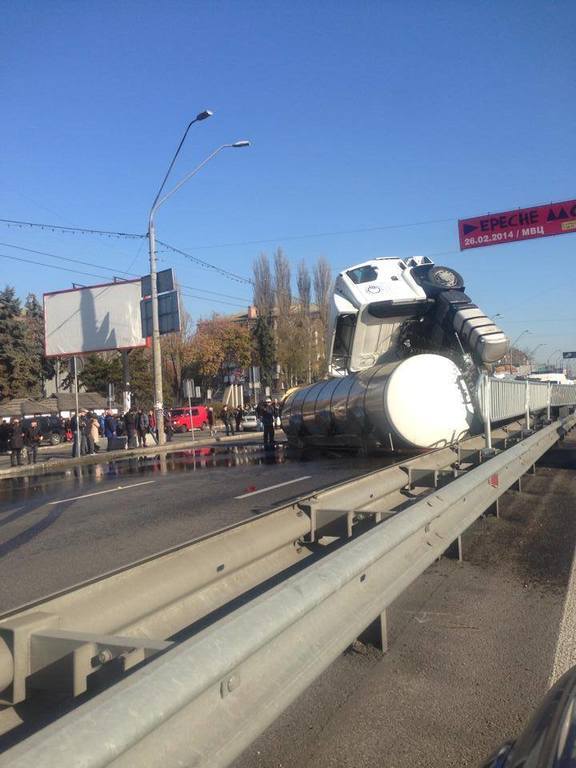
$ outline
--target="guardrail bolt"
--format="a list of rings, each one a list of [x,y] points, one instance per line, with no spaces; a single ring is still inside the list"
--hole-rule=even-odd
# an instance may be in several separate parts
[[[112,660],[113,656],[111,651],[108,649],[102,649],[97,655],[98,662],[101,664],[104,664]]]
[[[240,684],[240,678],[238,674],[233,674],[228,678],[221,682],[220,688],[221,696],[224,697],[238,688]]]

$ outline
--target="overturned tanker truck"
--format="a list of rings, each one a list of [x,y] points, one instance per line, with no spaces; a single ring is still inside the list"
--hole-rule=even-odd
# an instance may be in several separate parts
[[[421,448],[441,447],[481,428],[475,397],[477,376],[505,356],[509,348],[507,336],[466,296],[463,278],[451,268],[437,266],[427,257],[380,258],[346,269],[336,279],[331,303],[327,345],[329,379],[289,392],[283,404],[282,425],[290,444],[300,447],[332,447],[363,450],[410,451]]]

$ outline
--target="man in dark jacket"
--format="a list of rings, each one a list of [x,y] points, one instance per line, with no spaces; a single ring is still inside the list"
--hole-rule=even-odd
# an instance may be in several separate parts
[[[37,453],[39,445],[43,438],[36,419],[33,419],[24,431],[24,443],[26,447],[28,463],[31,464],[31,463],[35,464],[37,460]]]
[[[274,448],[275,426],[275,410],[269,397],[265,402],[260,404],[258,411],[259,418],[261,419],[263,426],[263,439],[265,448]]]
[[[10,426],[7,422],[0,421],[0,454],[8,452],[9,448]]]
[[[149,430],[149,420],[147,414],[140,408],[137,413],[136,418],[136,424],[138,439],[138,447],[145,447],[146,443],[146,436]]]
[[[72,416],[70,425],[73,435],[73,441],[72,456],[77,457],[85,455],[87,452],[87,445],[85,432],[86,426],[86,412],[83,408],[80,412],[79,418],[76,413]],[[79,438],[80,443],[77,442]]]
[[[210,436],[213,437],[215,433],[214,430],[214,412],[212,407],[208,407],[207,412],[208,424],[209,428]]]
[[[11,466],[22,465],[22,450],[24,446],[24,436],[20,421],[17,417],[12,420],[9,442],[11,453]]]
[[[241,425],[244,413],[243,409],[241,405],[239,405],[234,412],[235,423],[236,427],[236,432],[239,433],[241,428]]]
[[[124,416],[124,424],[127,437],[127,448],[137,448],[137,438],[136,415],[131,408]]]
[[[227,405],[224,405],[221,414],[221,418],[226,430],[226,436],[234,435],[234,422],[232,414],[229,410]]]

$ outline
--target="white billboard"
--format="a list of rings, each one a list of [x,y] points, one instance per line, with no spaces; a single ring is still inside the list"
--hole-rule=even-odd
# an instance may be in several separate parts
[[[133,348],[146,346],[146,341],[142,334],[140,306],[141,296],[141,285],[140,280],[129,281],[99,285],[44,294],[45,344],[46,357],[80,355],[91,352]]]

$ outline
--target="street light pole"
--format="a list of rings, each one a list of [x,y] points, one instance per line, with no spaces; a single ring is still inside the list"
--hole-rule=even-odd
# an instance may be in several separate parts
[[[160,198],[160,193],[165,184],[166,177],[150,211],[148,229],[150,263],[151,285],[152,319],[152,348],[154,395],[154,406],[159,445],[165,443],[163,402],[162,369],[159,322],[158,301],[156,275],[156,266],[157,262],[155,240],[155,229],[154,218],[158,209],[214,157],[225,148],[238,148],[250,146],[250,141],[242,140],[222,145],[215,150],[203,161],[181,179],[172,190]],[[182,141],[175,155],[176,157],[182,145]]]
[[[205,120],[213,114],[209,109],[198,114],[188,125],[177,148],[151,207],[148,230],[151,288],[152,318],[152,353],[154,397],[154,410],[156,417],[156,425],[159,444],[165,444],[162,380],[162,369],[160,339],[158,302],[157,287],[157,259],[156,255],[154,222],[153,215],[159,199],[190,129],[194,123]]]
[[[530,360],[535,362],[535,352],[542,347],[546,346],[548,345],[544,343],[540,343],[532,350],[528,353],[528,357]],[[531,371],[533,367],[532,362],[531,361]]]
[[[512,356],[513,350],[518,342],[522,336],[528,333],[529,335],[530,331],[531,330],[525,329],[527,330],[522,331],[516,339],[510,346],[509,357],[510,361],[509,370],[510,374],[512,374]]]

